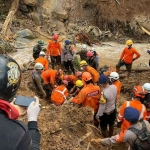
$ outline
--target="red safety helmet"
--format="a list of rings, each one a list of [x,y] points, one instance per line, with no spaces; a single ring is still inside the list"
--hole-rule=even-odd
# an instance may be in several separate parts
[[[141,86],[135,86],[133,90],[135,96],[137,97],[144,98],[146,94],[147,94],[145,89]]]
[[[88,72],[84,72],[82,75],[82,80],[87,81],[91,80],[92,79],[92,75]]]
[[[69,75],[65,75],[63,79],[64,80],[69,81]]]
[[[60,37],[56,34],[54,34],[53,37],[54,40],[56,40]]]
[[[88,51],[86,55],[88,57],[92,57],[94,55],[93,52],[89,51]]]
[[[82,75],[82,72],[78,71],[75,73],[75,75],[77,78]]]

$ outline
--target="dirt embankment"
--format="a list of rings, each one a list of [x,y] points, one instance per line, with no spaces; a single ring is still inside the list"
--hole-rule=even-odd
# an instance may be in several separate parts
[[[107,0],[105,1],[100,1],[100,2],[97,6],[98,11],[99,9],[97,16],[97,24],[100,28],[101,29],[111,30],[113,33],[126,35],[132,37],[133,37],[136,39],[142,40],[142,39],[144,35],[146,39],[149,39],[149,36],[142,30],[141,29],[141,25],[149,31],[150,31],[150,22],[149,24],[150,18],[150,14],[149,9],[150,1],[148,0],[139,1],[141,0],[134,1],[130,0]]]
[[[112,150],[118,150],[122,149],[123,146],[125,150],[127,150],[128,145],[117,145],[119,146],[114,145],[110,146],[92,145],[88,142],[92,138],[97,138],[102,137],[99,128],[98,129],[94,127],[92,122],[93,116],[93,111],[89,108],[83,108],[76,106],[70,105],[68,104],[57,107],[49,103],[50,102],[43,99],[40,99],[40,103],[42,104],[42,108],[38,119],[39,130],[40,130],[42,136],[41,139],[41,150],[61,150],[59,149],[66,150],[100,150],[98,149],[105,150],[105,149]],[[128,81],[124,80],[124,78],[121,78],[122,84],[123,86],[120,99],[117,103],[117,107],[118,111],[122,103],[126,100],[131,100],[132,94],[132,90],[134,86],[139,84],[142,85],[146,82],[150,82],[149,76],[149,72],[147,71],[145,72],[133,72],[131,79]],[[31,77],[31,71],[27,71],[23,73],[22,74],[22,81],[19,89],[18,94],[26,96],[32,97],[37,94]],[[27,122],[27,120],[26,116],[24,116],[20,118],[20,120]],[[119,131],[120,130],[115,127],[115,134],[119,132]],[[125,75],[123,71],[121,76]]]

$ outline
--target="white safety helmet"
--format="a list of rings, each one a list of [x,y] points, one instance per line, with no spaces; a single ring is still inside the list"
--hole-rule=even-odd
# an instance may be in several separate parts
[[[118,80],[119,78],[119,74],[116,72],[111,72],[109,78],[111,79]]]
[[[150,83],[145,83],[143,86],[147,93],[150,93]]]
[[[82,47],[82,49],[87,49],[87,45],[85,44],[83,44]]]
[[[43,66],[41,63],[36,63],[34,67],[36,70],[43,70],[44,67]]]
[[[45,56],[46,55],[44,51],[42,51],[38,54],[41,55]]]

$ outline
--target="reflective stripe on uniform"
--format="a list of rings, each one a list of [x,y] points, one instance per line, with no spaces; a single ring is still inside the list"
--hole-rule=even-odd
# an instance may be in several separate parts
[[[145,106],[142,104],[142,110],[140,115],[139,120],[143,118],[145,110]]]
[[[127,101],[126,106],[127,107],[131,106],[130,105],[130,101]]]
[[[66,88],[62,91],[56,89],[55,91],[56,91],[63,95],[66,101],[66,96],[64,94],[67,89]]]

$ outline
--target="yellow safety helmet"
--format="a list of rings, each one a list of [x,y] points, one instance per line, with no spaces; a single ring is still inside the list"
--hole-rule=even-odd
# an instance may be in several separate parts
[[[76,83],[77,88],[78,87],[82,87],[84,85],[82,81],[83,80],[77,80]]]
[[[83,59],[80,63],[80,66],[88,65],[86,61],[84,60]]]
[[[131,40],[127,40],[126,43],[127,47],[128,46],[133,44],[133,41]]]

